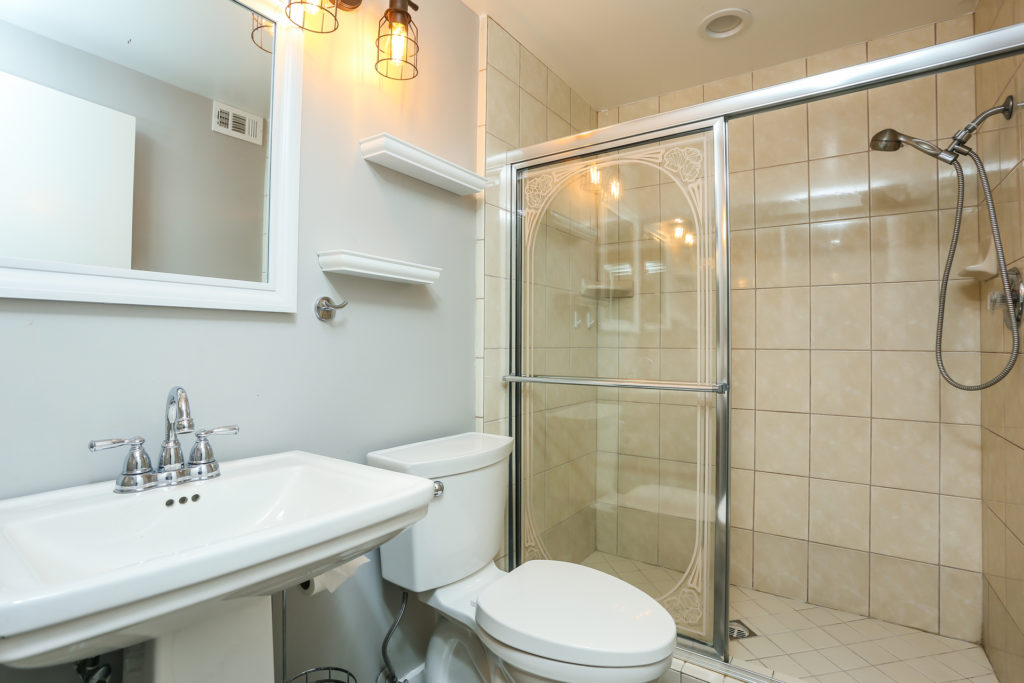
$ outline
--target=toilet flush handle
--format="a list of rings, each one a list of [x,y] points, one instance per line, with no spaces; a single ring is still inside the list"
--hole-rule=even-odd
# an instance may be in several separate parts
[[[433,493],[434,497],[439,497],[443,496],[445,489],[444,485],[442,481],[433,481]]]

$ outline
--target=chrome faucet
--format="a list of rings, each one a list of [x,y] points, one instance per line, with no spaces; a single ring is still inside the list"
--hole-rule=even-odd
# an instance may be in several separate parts
[[[220,475],[220,469],[208,440],[210,435],[238,434],[238,425],[232,425],[196,431],[196,442],[191,450],[187,464],[184,459],[178,434],[193,432],[194,426],[187,394],[181,386],[171,387],[165,405],[165,435],[156,472],[143,446],[145,439],[140,436],[135,437],[90,441],[89,448],[93,452],[128,444],[130,449],[115,485],[115,493],[137,492],[156,487],[164,487],[187,482],[214,478]]]

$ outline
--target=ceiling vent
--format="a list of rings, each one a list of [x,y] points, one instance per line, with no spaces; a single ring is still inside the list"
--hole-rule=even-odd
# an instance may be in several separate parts
[[[239,139],[258,145],[262,145],[263,118],[236,108],[214,101],[212,117],[212,130]]]

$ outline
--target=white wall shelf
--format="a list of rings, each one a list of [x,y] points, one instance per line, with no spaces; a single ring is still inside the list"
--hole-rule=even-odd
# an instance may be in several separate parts
[[[321,269],[325,272],[339,273],[356,276],[399,282],[422,284],[432,284],[437,281],[441,273],[442,268],[429,266],[347,250],[318,251],[318,258]]]
[[[364,139],[360,143],[360,148],[363,158],[368,162],[383,166],[459,195],[473,195],[483,190],[486,182],[485,178],[466,169],[389,134],[381,133]]]

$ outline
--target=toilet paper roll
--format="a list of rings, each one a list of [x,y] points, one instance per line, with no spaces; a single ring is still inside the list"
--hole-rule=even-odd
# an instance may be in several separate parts
[[[361,556],[299,584],[298,588],[303,595],[312,596],[325,591],[332,593],[336,591],[338,587],[352,576],[358,568],[370,561],[366,556]]]

